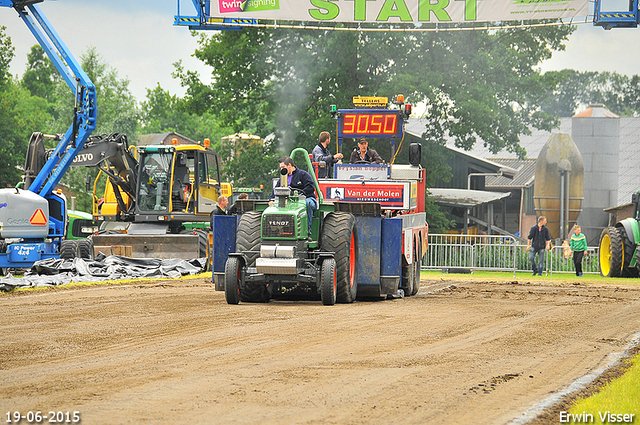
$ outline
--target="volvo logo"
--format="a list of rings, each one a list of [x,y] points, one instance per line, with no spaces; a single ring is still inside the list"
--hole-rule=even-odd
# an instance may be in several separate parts
[[[93,153],[85,153],[83,154],[79,154],[73,159],[73,163],[77,163],[82,162],[92,161],[94,157]]]

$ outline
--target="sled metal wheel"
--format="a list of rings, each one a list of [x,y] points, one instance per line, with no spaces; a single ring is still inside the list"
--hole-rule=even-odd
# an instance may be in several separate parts
[[[421,244],[416,240],[414,251],[414,276],[413,287],[410,295],[416,295],[419,290],[420,286],[420,280],[422,257],[421,248]]]

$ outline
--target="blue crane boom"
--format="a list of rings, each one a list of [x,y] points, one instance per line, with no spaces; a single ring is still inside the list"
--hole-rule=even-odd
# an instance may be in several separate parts
[[[28,190],[12,189],[0,189],[0,275],[4,275],[8,267],[20,268],[31,267],[37,260],[60,258],[60,250],[67,222],[66,200],[63,195],[55,192],[56,187],[95,128],[97,119],[96,88],[36,4],[44,0],[0,0],[0,7],[12,7],[30,30],[59,72],[75,96],[75,102],[72,123],[47,160],[33,160],[33,152],[38,149],[44,150],[42,133],[34,133],[29,147],[24,182]]]
[[[0,0],[0,7],[13,7],[35,37],[57,69],[75,96],[75,102],[73,122],[47,162],[30,185],[29,190],[46,198],[54,190],[69,167],[73,159],[82,148],[85,142],[96,126],[97,111],[95,86],[80,66],[36,4],[44,0],[38,0],[18,1],[14,0]]]
[[[636,28],[640,22],[640,18],[638,12],[638,0],[629,0],[627,10],[613,10],[606,8],[602,0],[595,0],[594,13],[594,17],[593,21],[595,26],[601,26],[607,30],[614,28]]]
[[[190,0],[195,11],[195,14],[187,15],[182,15],[181,0],[177,0],[177,13],[174,17],[174,26],[186,26],[193,30],[239,30],[244,26],[257,24],[257,19],[252,19],[224,18],[210,17],[210,0]]]

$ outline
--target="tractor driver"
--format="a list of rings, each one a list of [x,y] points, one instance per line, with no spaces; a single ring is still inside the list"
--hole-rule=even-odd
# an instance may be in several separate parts
[[[302,192],[306,197],[306,202],[308,221],[308,235],[311,240],[311,227],[313,212],[319,207],[316,199],[314,183],[312,176],[307,172],[296,167],[291,157],[286,156],[279,159],[279,164],[281,169],[286,169],[288,176],[288,186],[292,189],[296,189]],[[273,192],[269,200],[269,206],[273,205],[275,199],[275,195]],[[276,187],[280,186],[280,181],[277,182]]]

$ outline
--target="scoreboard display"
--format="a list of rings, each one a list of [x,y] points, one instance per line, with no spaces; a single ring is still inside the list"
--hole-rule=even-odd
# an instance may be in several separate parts
[[[338,117],[338,137],[349,137],[353,138],[366,137],[374,138],[393,137],[402,137],[403,125],[403,113],[399,110],[359,110],[340,110]]]

